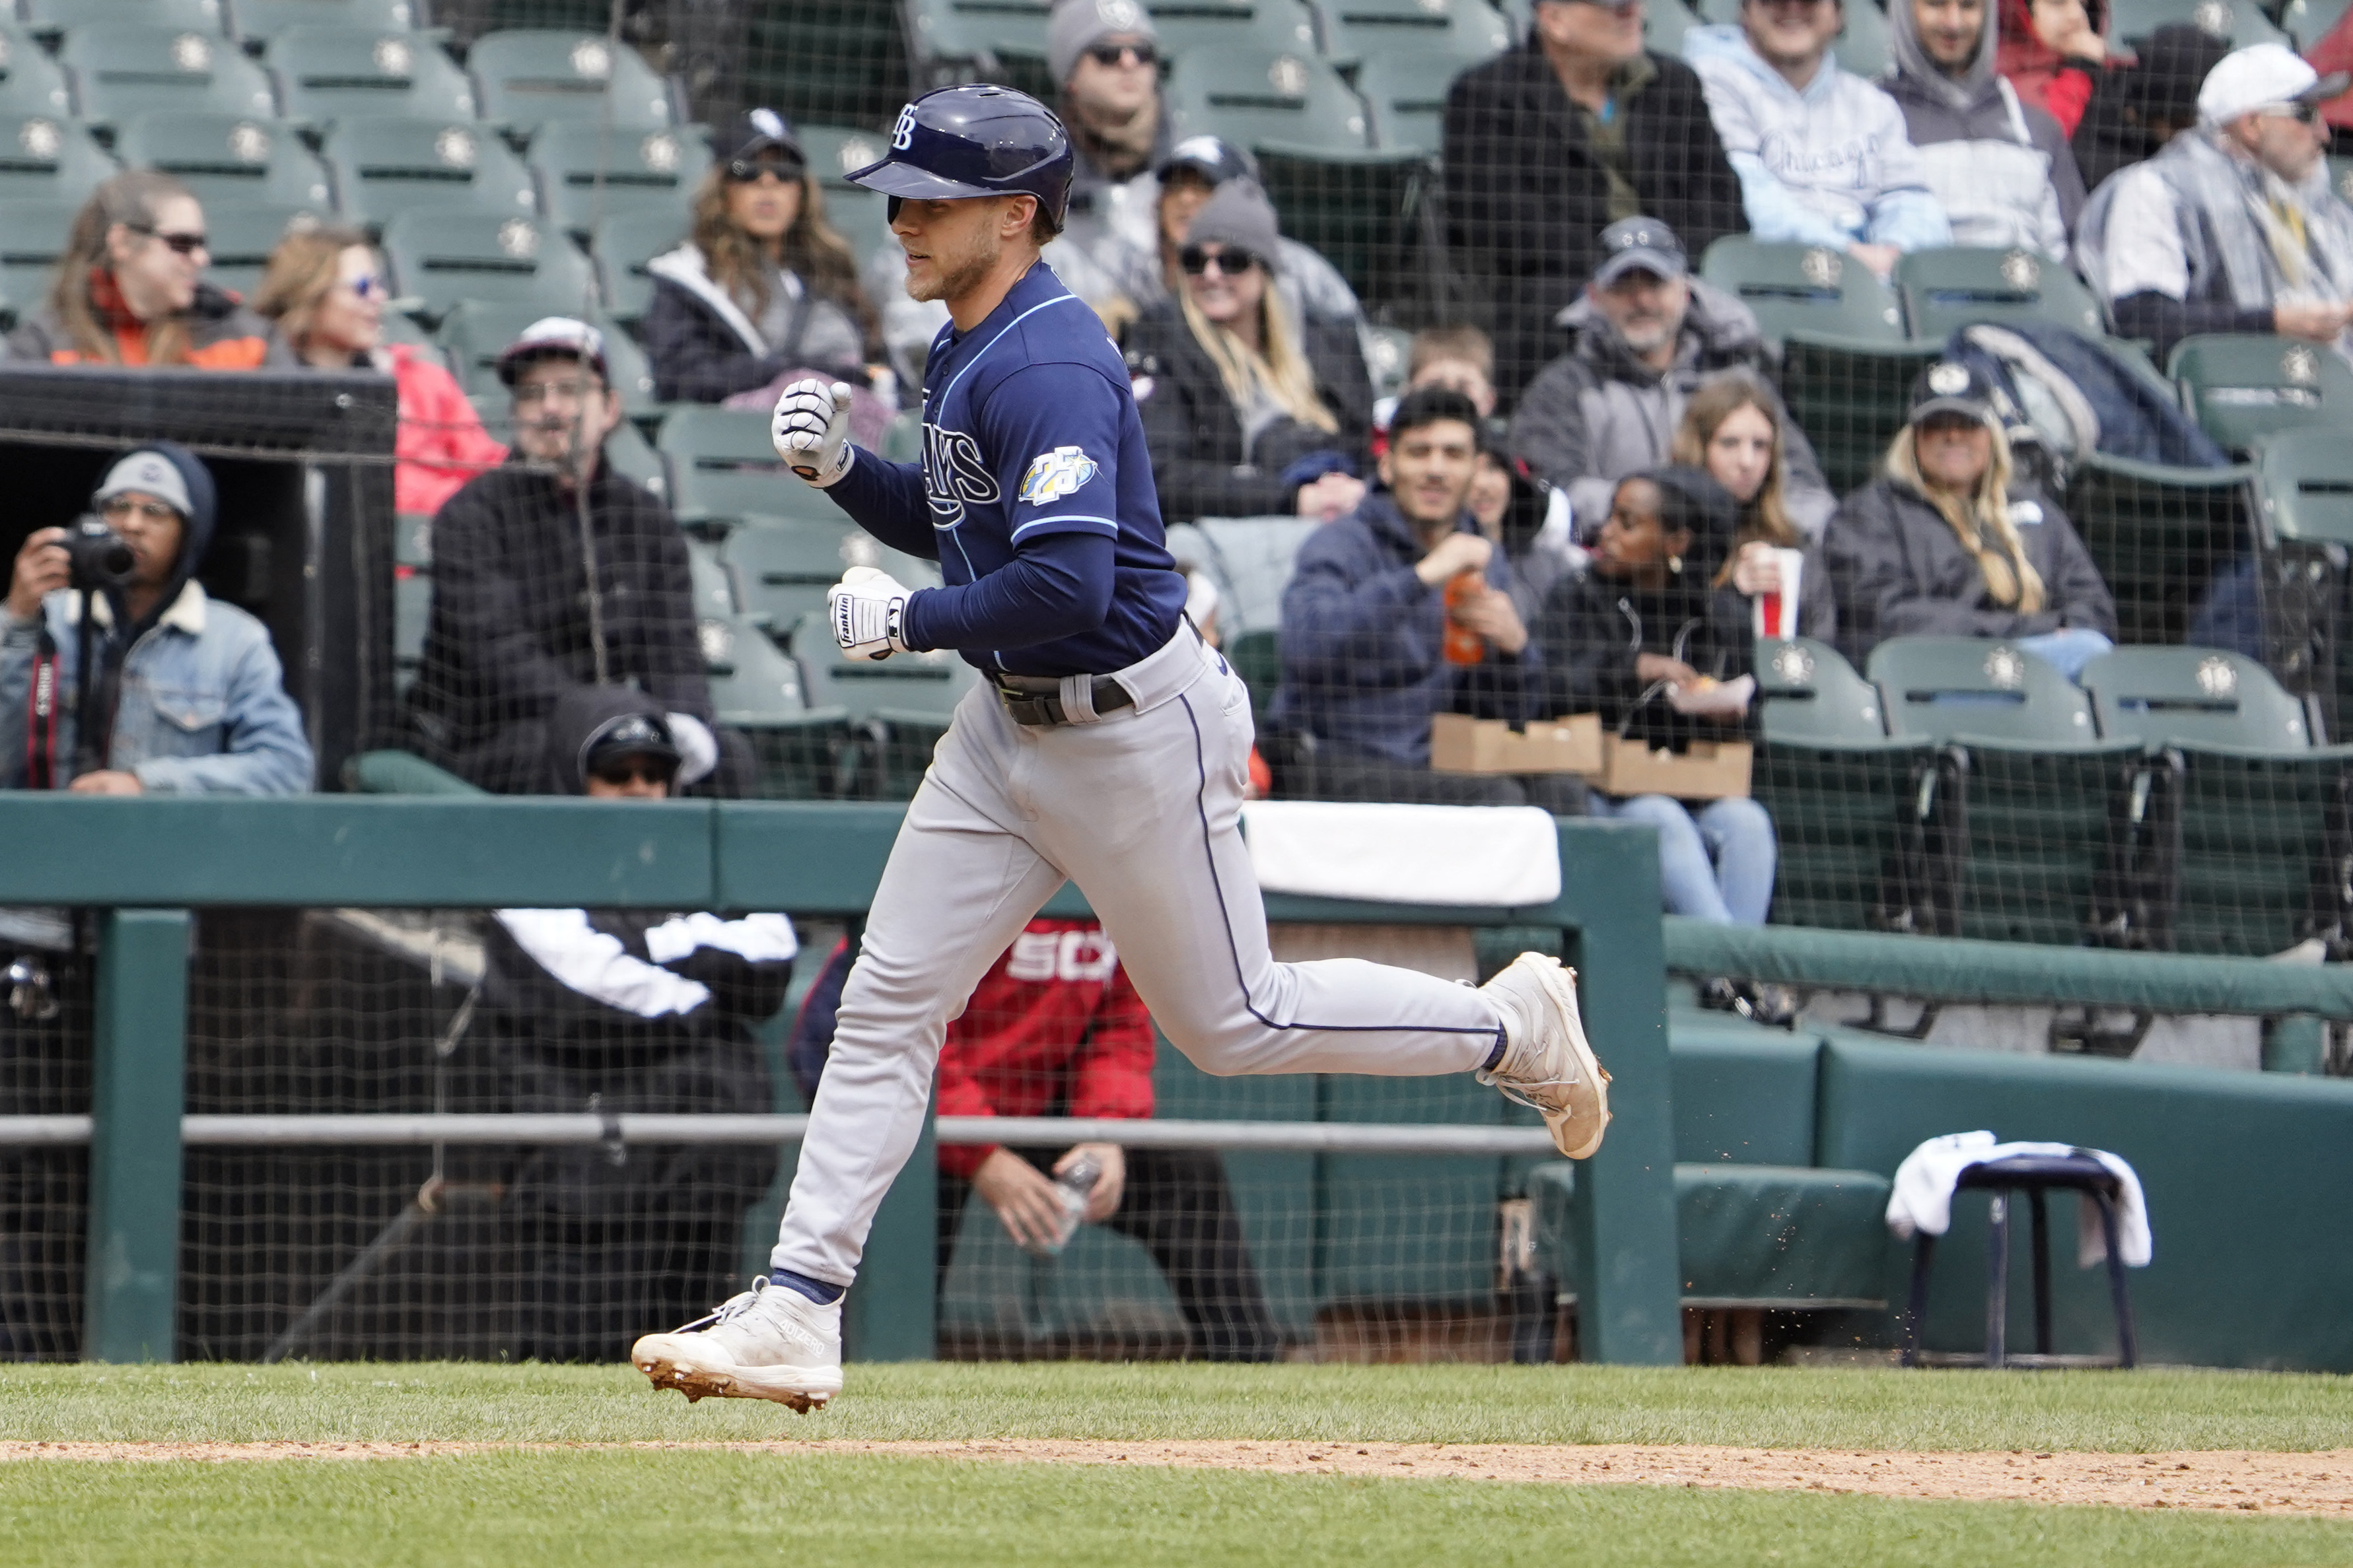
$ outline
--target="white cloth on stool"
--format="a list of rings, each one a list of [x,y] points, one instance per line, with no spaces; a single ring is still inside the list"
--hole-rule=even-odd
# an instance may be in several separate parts
[[[1490,907],[1521,907],[1551,903],[1562,891],[1557,820],[1542,808],[1297,802],[1252,802],[1241,808],[1242,828],[1260,886],[1267,891],[1390,902]]]
[[[2083,1154],[2098,1159],[2118,1180],[2120,1189],[2116,1204],[2119,1251],[2126,1267],[2147,1267],[2153,1258],[2153,1238],[2141,1184],[2130,1164],[2112,1152],[2055,1142],[2000,1142],[1989,1130],[1944,1135],[1922,1143],[1900,1163],[1893,1181],[1885,1223],[1899,1239],[1910,1239],[1916,1231],[1940,1237],[1949,1229],[1953,1196],[1961,1177],[1969,1168],[2019,1155],[2057,1157]],[[2078,1266],[2088,1268],[2106,1259],[2105,1238],[2094,1204],[2078,1201]]]

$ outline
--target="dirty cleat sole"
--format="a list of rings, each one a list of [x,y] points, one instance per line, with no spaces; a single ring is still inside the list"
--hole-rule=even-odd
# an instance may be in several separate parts
[[[803,1415],[823,1407],[843,1386],[839,1368],[786,1366],[745,1366],[737,1364],[701,1335],[665,1333],[642,1336],[632,1347],[630,1361],[659,1389],[675,1389],[693,1404],[706,1397],[755,1398],[781,1404]]]

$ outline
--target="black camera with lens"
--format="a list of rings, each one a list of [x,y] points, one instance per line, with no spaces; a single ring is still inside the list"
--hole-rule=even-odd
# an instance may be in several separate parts
[[[69,583],[72,587],[86,593],[126,586],[133,577],[137,563],[132,551],[118,534],[96,518],[84,516],[66,530],[67,536],[62,542],[69,556]]]

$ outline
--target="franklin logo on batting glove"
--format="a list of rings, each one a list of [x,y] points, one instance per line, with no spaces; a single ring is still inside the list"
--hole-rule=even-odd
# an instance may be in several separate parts
[[[1071,495],[1090,482],[1100,470],[1099,465],[1078,446],[1063,446],[1035,458],[1028,468],[1018,492],[1019,500],[1030,505],[1043,505]]]
[[[902,636],[902,616],[911,592],[881,569],[853,565],[828,592],[828,608],[837,642],[848,658],[881,660],[895,651],[912,651]]]

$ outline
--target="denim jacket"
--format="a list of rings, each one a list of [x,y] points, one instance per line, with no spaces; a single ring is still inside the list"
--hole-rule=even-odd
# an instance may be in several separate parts
[[[306,792],[311,787],[314,762],[299,711],[284,689],[281,666],[262,624],[240,608],[210,599],[191,581],[125,658],[114,731],[107,766],[134,774],[147,793],[277,795]],[[0,787],[26,788],[27,703],[40,625],[0,610]],[[65,590],[47,596],[42,611],[58,652],[60,693],[56,748],[61,775],[74,755],[80,594]],[[94,612],[101,628],[112,618],[102,598]]]

